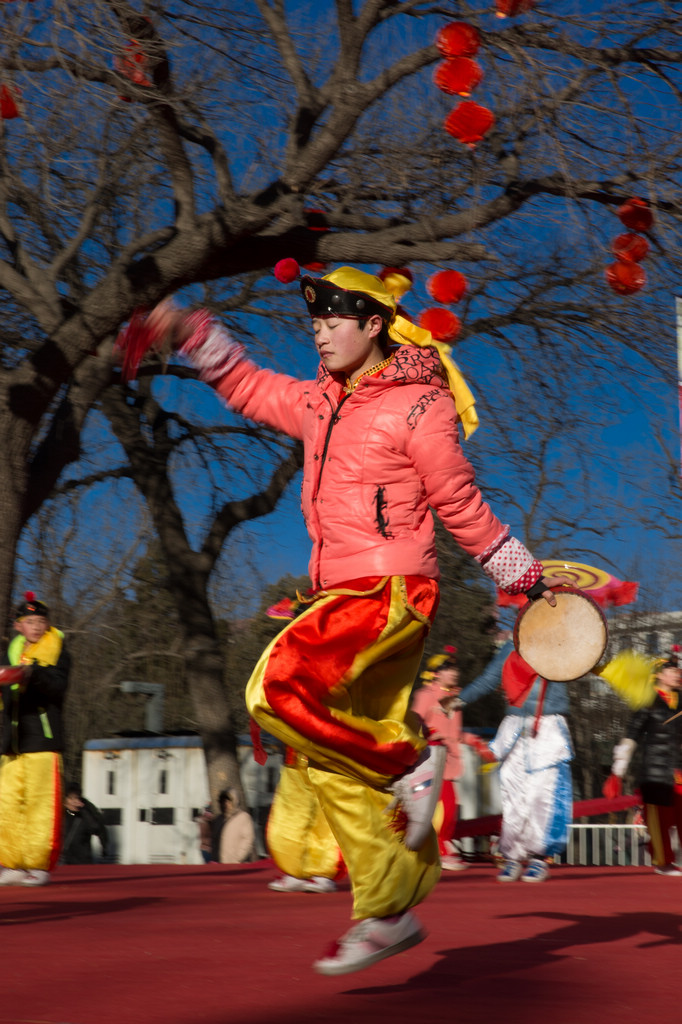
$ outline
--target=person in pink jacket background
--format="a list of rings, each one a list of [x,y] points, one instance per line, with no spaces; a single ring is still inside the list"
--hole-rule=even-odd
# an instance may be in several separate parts
[[[460,743],[470,746],[487,762],[495,759],[486,744],[474,734],[462,730],[462,712],[455,707],[456,698],[459,692],[459,669],[456,649],[452,646],[446,646],[444,651],[429,658],[422,676],[423,685],[415,691],[412,702],[412,710],[419,716],[430,743],[441,743],[445,748],[446,754],[440,798],[434,819],[442,868],[446,870],[464,870],[467,866],[452,842],[457,821],[458,803],[456,781],[462,777],[463,765]]]
[[[124,375],[130,377],[144,350],[168,344],[190,360],[205,380],[240,414],[303,441],[305,453],[301,500],[312,547],[309,569],[313,594],[301,601],[301,611],[265,649],[246,688],[247,709],[259,725],[308,758],[308,776],[343,855],[353,888],[353,927],[313,964],[319,973],[337,975],[361,969],[422,941],[425,933],[412,910],[436,884],[440,873],[438,847],[431,823],[442,779],[444,748],[431,745],[415,730],[409,703],[426,636],[437,610],[439,575],[431,510],[500,588],[556,602],[538,562],[484,503],[459,442],[458,421],[471,424],[471,396],[445,347],[397,313],[395,300],[378,277],[344,266],[320,279],[304,277],[301,284],[321,362],[316,380],[302,380],[255,366],[221,324],[203,309],[188,313],[165,301],[150,313],[141,332],[134,326],[118,341],[125,354]]]

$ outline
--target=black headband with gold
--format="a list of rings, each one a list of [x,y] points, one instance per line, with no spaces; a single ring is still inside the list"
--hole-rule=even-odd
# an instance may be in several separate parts
[[[366,293],[345,289],[327,280],[304,276],[300,283],[302,293],[311,317],[322,319],[332,317],[362,319],[378,314],[388,324],[393,317],[394,311],[378,302]]]

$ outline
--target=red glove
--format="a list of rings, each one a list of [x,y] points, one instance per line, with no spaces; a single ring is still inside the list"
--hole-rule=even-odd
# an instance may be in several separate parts
[[[612,773],[607,779],[604,784],[602,790],[603,795],[608,799],[614,799],[618,797],[622,794],[622,779],[618,776]]]

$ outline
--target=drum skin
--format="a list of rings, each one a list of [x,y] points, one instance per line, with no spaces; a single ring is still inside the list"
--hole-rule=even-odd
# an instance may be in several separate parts
[[[542,598],[529,602],[519,613],[514,628],[514,642],[517,652],[542,678],[555,681],[568,681],[577,679],[589,673],[602,660],[608,641],[608,631],[605,617],[596,602],[578,588],[563,587],[551,588],[557,603],[555,608]]]

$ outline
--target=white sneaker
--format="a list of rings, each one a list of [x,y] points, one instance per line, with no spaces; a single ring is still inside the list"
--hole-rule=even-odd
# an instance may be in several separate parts
[[[520,877],[522,872],[522,866],[521,862],[507,858],[497,876],[497,880],[502,883],[517,881]]]
[[[549,873],[549,868],[545,861],[539,858],[532,858],[529,862],[520,879],[525,882],[537,883],[545,881]]]
[[[450,855],[446,854],[441,856],[440,860],[442,869],[452,871],[461,871],[468,868],[468,863],[463,860],[459,855]]]
[[[30,869],[25,872],[25,876],[19,884],[26,886],[39,886],[46,885],[50,879],[50,874],[48,871],[37,869]]]
[[[392,784],[391,789],[407,816],[408,824],[405,839],[405,845],[408,849],[419,850],[430,833],[433,815],[440,795],[446,756],[446,747],[439,745],[428,745],[417,763],[402,775]]]
[[[274,891],[283,892],[331,893],[336,891],[336,885],[333,880],[322,876],[313,876],[305,879],[301,879],[288,875],[283,876],[269,883],[268,888]]]
[[[337,942],[333,944],[327,953],[313,965],[315,970],[322,974],[331,976],[345,974],[364,969],[383,959],[401,952],[422,941],[426,936],[418,920],[409,910],[402,914],[384,918],[368,918],[359,922]]]
[[[0,873],[0,885],[17,885],[22,884],[27,875],[27,872],[21,869],[16,869],[4,868]]]
[[[668,876],[682,876],[682,871],[674,864],[667,864],[653,869],[656,874]]]
[[[303,879],[299,879],[290,875],[283,875],[283,876],[269,883],[267,887],[271,890],[279,892],[302,892],[306,891],[306,884],[307,880]]]
[[[332,879],[322,876],[313,876],[305,881],[305,891],[311,893],[331,893],[336,891],[336,884]]]

